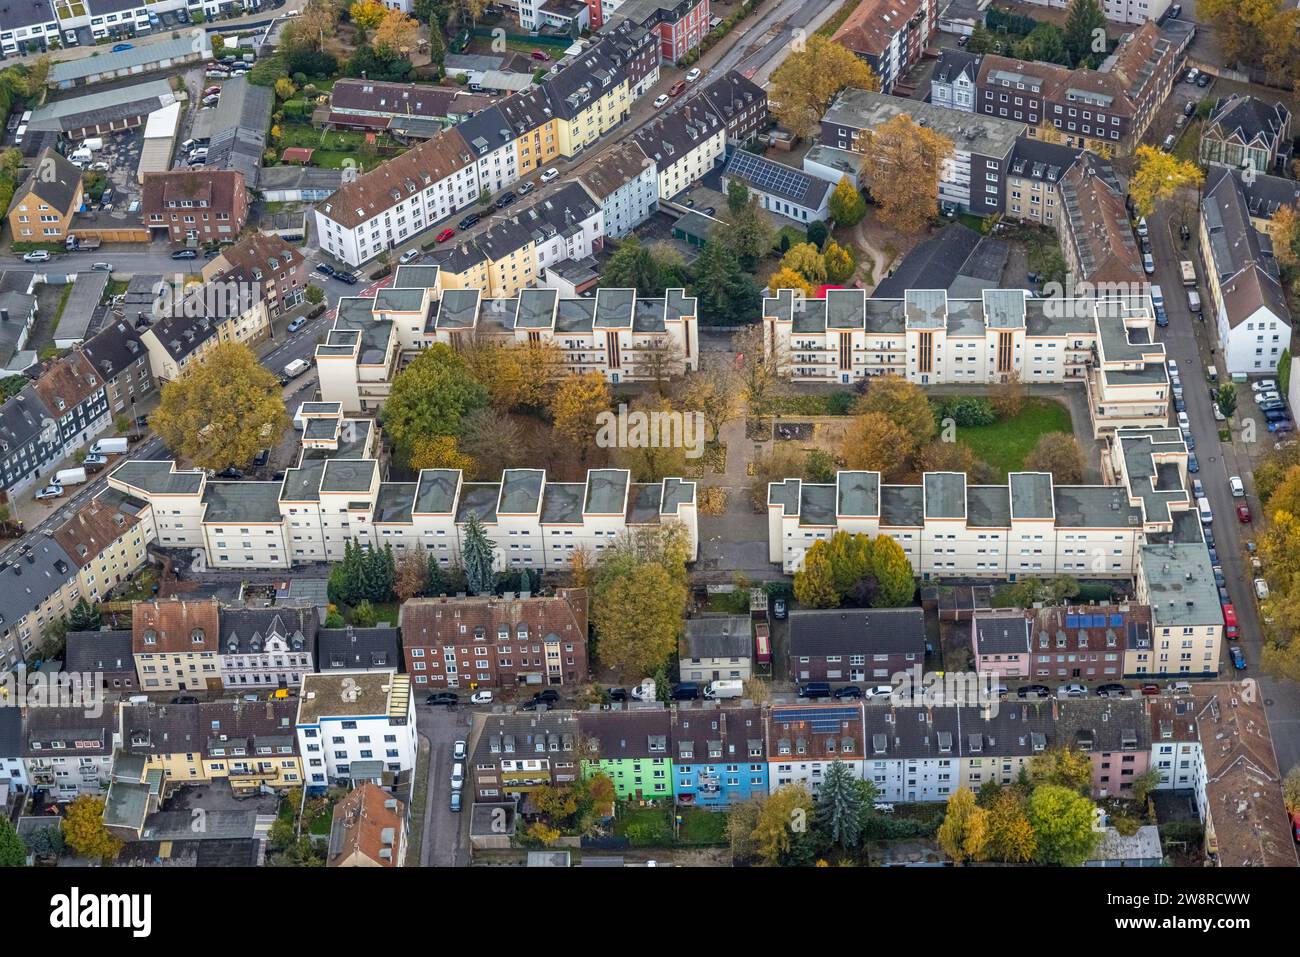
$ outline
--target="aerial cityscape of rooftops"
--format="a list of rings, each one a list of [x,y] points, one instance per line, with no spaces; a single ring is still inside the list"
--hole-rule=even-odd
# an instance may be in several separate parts
[[[23,867],[688,867],[935,866],[1220,868],[1300,865],[1300,452],[1292,410],[1300,400],[1292,315],[1300,309],[1300,130],[1293,129],[1300,11],[1283,0],[1185,5],[1162,0],[21,0],[0,10],[0,190],[6,211],[0,276],[0,865]]]

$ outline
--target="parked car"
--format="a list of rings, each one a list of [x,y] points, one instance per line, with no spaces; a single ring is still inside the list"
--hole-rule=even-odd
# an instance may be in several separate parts
[[[548,183],[559,177],[559,170],[553,167],[543,172],[539,178],[541,183]]]
[[[1081,698],[1087,696],[1087,689],[1085,685],[1076,683],[1062,685],[1058,689],[1058,697],[1069,698]]]
[[[1270,591],[1266,580],[1262,578],[1255,578],[1253,584],[1253,586],[1257,597],[1260,601],[1264,601],[1269,597]]]
[[[509,191],[502,194],[496,201],[495,205],[497,209],[505,209],[517,201],[518,197],[514,192]]]
[[[454,813],[460,813],[462,809],[462,791],[453,791],[450,797],[449,810]]]
[[[1251,383],[1251,390],[1256,393],[1277,391],[1277,381],[1270,379],[1258,380]]]
[[[611,701],[620,702],[626,701],[628,698],[628,694],[625,688],[616,687],[608,689],[608,695]]]
[[[787,613],[786,603],[784,598],[776,598],[773,603],[773,616],[778,620],[785,620]]]
[[[440,705],[453,706],[457,704],[459,699],[457,694],[449,692],[438,692],[428,695],[425,701],[425,705]]]
[[[659,94],[653,102],[654,108],[661,108],[667,105],[670,101],[670,97],[666,94]]]
[[[1044,685],[1037,684],[1027,685],[1017,689],[1017,697],[1022,699],[1033,698],[1038,698],[1040,699],[1050,697],[1051,693],[1050,688]]]
[[[95,271],[99,271],[112,272],[114,268],[113,264],[105,262],[95,262],[91,268]]]
[[[1154,683],[1144,683],[1139,686],[1140,695],[1147,696],[1152,696],[1161,694],[1161,689],[1159,685]]]
[[[1145,217],[1140,217],[1137,222],[1136,227],[1136,232],[1139,237],[1145,237],[1149,235],[1149,229]]]
[[[216,477],[224,479],[235,480],[242,479],[245,473],[240,469],[233,466],[229,466],[216,473]]]
[[[1268,423],[1267,427],[1268,431],[1275,433],[1287,433],[1293,431],[1294,427],[1292,422],[1289,419],[1280,421]]]
[[[550,702],[533,699],[526,702],[519,706],[519,710],[527,712],[546,711],[552,710],[552,705]]]
[[[864,697],[871,699],[887,699],[891,697],[894,690],[892,685],[877,685],[865,690]]]
[[[1183,398],[1175,395],[1174,402],[1174,407],[1176,412],[1186,412],[1186,407],[1185,402]]]
[[[695,67],[690,70],[686,75],[685,79],[687,83],[692,83],[699,79],[702,74],[701,68]]]
[[[336,276],[336,270],[331,266],[326,263],[317,263],[315,266],[315,271],[327,276]]]
[[[1255,392],[1254,397],[1257,404],[1261,404],[1272,401],[1280,401],[1281,397],[1279,392],[1275,390],[1262,390]]]
[[[834,697],[838,699],[861,699],[863,695],[862,689],[858,686],[854,685],[848,685],[835,691]]]
[[[1201,73],[1196,80],[1196,85],[1202,88],[1207,87],[1210,83],[1212,79],[1208,73]]]
[[[1123,684],[1117,683],[1107,683],[1098,686],[1095,690],[1095,695],[1103,697],[1124,697],[1128,695],[1128,690]]]
[[[451,775],[451,786],[454,792],[462,789],[464,782],[464,764],[459,762],[453,764]]]
[[[49,499],[60,497],[64,494],[64,490],[61,485],[51,484],[44,487],[35,493],[35,499],[39,501]]]
[[[1226,586],[1226,578],[1221,567],[1219,566],[1212,566],[1212,572],[1216,586],[1221,588]]]
[[[534,700],[552,703],[558,702],[559,698],[559,694],[552,688],[537,692],[534,696]]]
[[[1204,497],[1204,490],[1203,483],[1198,479],[1193,479],[1193,491],[1196,498]]]
[[[452,238],[455,234],[455,230],[451,228],[445,228],[436,235],[435,242],[440,243],[444,242]]]
[[[1251,512],[1248,505],[1243,503],[1237,506],[1236,511],[1239,522],[1244,524],[1251,523],[1252,519]]]
[[[1238,646],[1231,646],[1229,650],[1229,654],[1233,665],[1236,670],[1245,670],[1247,666],[1242,649]]]
[[[174,250],[171,254],[172,260],[189,260],[197,258],[197,251],[193,249]]]
[[[1197,105],[1195,100],[1189,100],[1185,105],[1183,113],[1186,118],[1194,115]]]
[[[534,183],[530,181],[524,181],[518,188],[517,192],[520,197],[525,196],[532,192],[536,188]]]
[[[111,52],[115,53],[122,52],[133,49],[133,44],[129,43],[120,43],[115,45],[111,48]]]
[[[220,98],[219,94],[210,94],[202,98],[202,104],[206,106],[214,106],[218,103]]]
[[[287,327],[287,332],[294,333],[304,326],[307,322],[306,317],[300,316],[292,320]]]
[[[23,255],[22,260],[26,263],[33,263],[48,262],[51,257],[49,250],[34,250]]]
[[[472,213],[462,218],[457,227],[463,231],[471,228],[481,220],[481,215],[478,213]]]
[[[492,704],[494,697],[493,692],[489,690],[477,691],[471,695],[471,703],[476,704]]]
[[[686,82],[683,80],[679,80],[672,85],[668,92],[670,97],[677,97],[686,89]]]
[[[410,249],[403,253],[399,258],[399,265],[405,265],[411,263],[418,259],[422,252],[418,249]]]
[[[107,464],[108,460],[107,456],[103,454],[92,453],[86,455],[82,462],[82,466],[99,465]]]
[[[542,62],[548,62],[551,60],[551,56],[547,53],[539,49],[535,49],[530,54],[531,59]]]

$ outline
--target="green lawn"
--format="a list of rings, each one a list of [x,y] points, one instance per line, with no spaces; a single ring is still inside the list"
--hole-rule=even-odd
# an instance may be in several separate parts
[[[976,456],[989,464],[1004,480],[1008,472],[1018,471],[1040,436],[1049,432],[1059,431],[1073,434],[1069,411],[1058,402],[1040,398],[1027,398],[1020,414],[1012,418],[1000,420],[989,426],[958,428],[957,439],[971,447]]]
[[[650,807],[642,808],[620,805],[613,828],[617,835],[628,837],[633,847],[704,846],[727,844],[726,828],[727,814],[694,808],[680,808],[675,811],[683,818],[678,837],[674,838],[673,811],[672,807]]]
[[[367,171],[383,162],[383,157],[366,151],[364,147],[366,133],[352,131],[319,131],[308,122],[295,122],[287,117],[282,123],[278,124],[282,135],[275,145],[278,151],[291,147],[313,148],[312,166],[324,168],[343,168],[345,159]],[[391,147],[399,145],[389,137],[382,135],[377,138],[377,147]]]
[[[725,812],[713,811],[695,808],[684,808],[680,810],[683,820],[680,830],[680,843],[691,845],[724,845],[728,843],[726,828],[728,816]]]

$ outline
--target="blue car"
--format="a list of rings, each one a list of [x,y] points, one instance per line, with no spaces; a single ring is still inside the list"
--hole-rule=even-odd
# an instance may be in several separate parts
[[[1183,431],[1182,436],[1183,440],[1189,452],[1194,450],[1196,446],[1194,436],[1189,432]]]
[[[1176,412],[1185,412],[1186,408],[1184,400],[1179,397],[1174,397],[1174,407]]]
[[[1192,473],[1199,473],[1199,463],[1195,454],[1189,452],[1188,461],[1188,470]]]
[[[1208,550],[1209,559],[1212,565],[1219,564],[1219,558],[1216,549],[1211,546]]]
[[[1293,423],[1289,420],[1283,420],[1279,421],[1269,422],[1267,428],[1269,432],[1280,433],[1293,431]]]
[[[1235,646],[1230,648],[1230,656],[1233,665],[1236,670],[1245,670],[1247,666],[1244,656],[1240,648]]]
[[[112,53],[122,52],[133,49],[133,44],[129,43],[120,43],[110,48]]]

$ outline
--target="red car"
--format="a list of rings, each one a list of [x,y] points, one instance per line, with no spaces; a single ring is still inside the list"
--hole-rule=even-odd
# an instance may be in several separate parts
[[[1249,507],[1245,504],[1241,504],[1237,506],[1236,512],[1240,523],[1251,523],[1252,517]]]
[[[670,89],[668,94],[672,97],[676,97],[682,93],[685,89],[687,84],[684,80],[678,80]]]
[[[446,241],[455,235],[455,231],[451,228],[446,228],[436,236],[435,241],[440,243]]]
[[[1158,684],[1150,683],[1145,683],[1140,686],[1140,691],[1143,696],[1157,696],[1161,694],[1161,690]]]
[[[1234,606],[1231,604],[1222,605],[1222,609],[1225,625],[1231,629],[1235,630],[1238,624]]]
[[[551,60],[551,56],[547,53],[541,50],[533,50],[530,55],[532,59],[545,62]]]
[[[1238,627],[1235,625],[1230,625],[1225,628],[1226,635],[1230,641],[1237,641],[1239,636],[1238,631]]]

